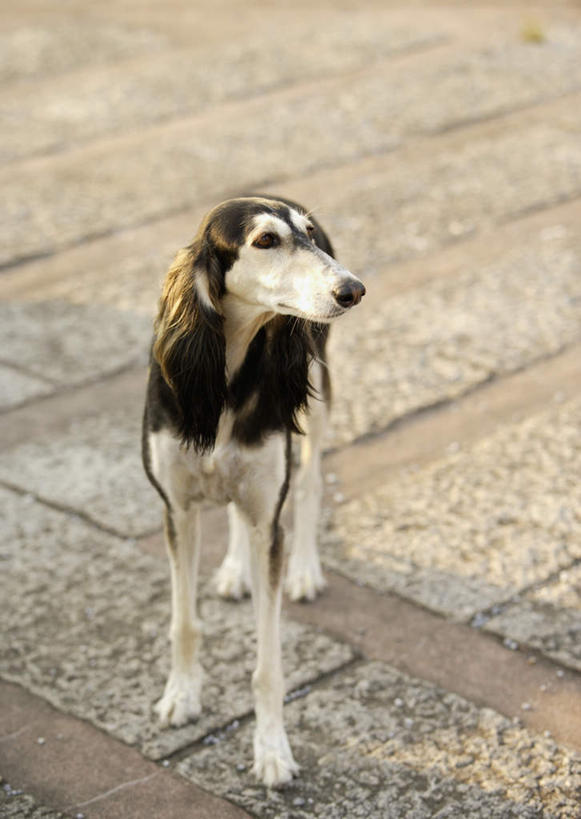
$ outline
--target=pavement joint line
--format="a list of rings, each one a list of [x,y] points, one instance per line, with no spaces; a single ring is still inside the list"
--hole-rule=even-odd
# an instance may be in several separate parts
[[[564,92],[553,95],[545,95],[528,103],[516,104],[512,107],[503,110],[495,111],[471,118],[466,118],[452,121],[427,133],[433,136],[443,136],[476,126],[492,122],[501,121],[519,113],[532,111],[544,105],[555,103],[572,95],[578,95],[581,90],[581,83]]]
[[[581,565],[581,558],[574,558],[570,563],[555,570],[549,574],[546,578],[533,582],[519,590],[517,594],[511,597],[490,606],[477,612],[464,622],[468,623],[471,627],[477,630],[482,628],[493,618],[501,614],[508,608],[519,603],[529,593],[545,588],[558,580],[561,573],[569,571]],[[553,660],[551,661],[561,665],[568,667],[563,663]],[[531,647],[531,651],[537,650]]]
[[[28,376],[44,381],[55,388],[54,392],[39,396],[33,396],[6,407],[0,408],[0,415],[14,411],[55,398],[55,395],[61,396],[73,392],[79,391],[87,387],[98,385],[125,373],[135,370],[140,366],[137,359],[121,365],[117,368],[106,373],[97,375],[93,378],[89,378],[78,383],[63,384],[57,380],[53,380],[22,367],[0,359],[0,364]]]
[[[556,196],[551,199],[531,204],[516,211],[505,215],[496,220],[495,224],[500,226],[507,225],[517,222],[538,213],[551,211],[551,209],[577,201],[581,198],[581,194],[576,192],[569,194],[564,194]]]
[[[108,797],[119,791],[145,783],[160,775],[161,771],[155,771],[147,776],[121,783],[113,788],[88,800],[69,806],[64,809],[67,811],[74,810],[80,808],[85,807]]]
[[[128,136],[153,131],[161,125],[165,127],[196,116],[197,108],[187,107],[180,112],[173,115],[159,115],[143,128],[130,127],[104,133],[95,138],[87,138],[76,140],[67,145],[60,143],[47,150],[38,150],[6,163],[1,163],[1,167],[11,167],[32,160],[48,158],[65,154],[72,149],[80,149],[94,145],[105,139]],[[324,83],[343,79],[363,77],[372,73],[383,66],[411,56],[427,54],[440,48],[452,45],[454,41],[450,35],[437,35],[426,41],[393,48],[391,52],[368,66],[325,74]],[[217,112],[233,102],[253,101],[293,89],[299,90],[303,86],[313,86],[313,80],[303,77],[296,80],[282,81],[267,88],[254,92],[250,91],[243,96],[229,97],[200,111],[198,116],[204,116],[210,111]],[[26,78],[24,82],[30,83],[32,79]]]
[[[459,126],[446,131],[428,131],[413,133],[396,144],[363,152],[341,160],[321,162],[313,169],[307,169],[298,176],[286,174],[264,178],[253,183],[253,189],[268,188],[272,186],[298,182],[316,173],[348,167],[375,157],[386,156],[452,133],[459,133],[488,123],[501,122],[524,112],[534,111],[544,105],[550,105],[579,94],[579,89],[554,97],[546,98],[531,104],[462,122]],[[195,208],[196,202],[190,202],[182,206],[164,209],[157,213],[138,221],[129,223],[120,228],[111,227],[104,230],[90,232],[55,249],[15,256],[7,261],[0,262],[0,275],[4,272],[12,271],[31,263],[54,258],[63,252],[83,246],[92,242],[121,235],[128,232],[149,226],[173,217],[182,215]],[[516,221],[531,214],[544,211],[562,204],[581,198],[581,193],[557,197],[549,202],[537,203],[512,214],[496,219],[494,224],[501,225]],[[207,192],[207,198],[218,201],[240,194],[240,190],[222,189],[213,193]],[[477,228],[464,236],[453,238],[441,246],[468,241],[476,235],[482,233],[482,229]],[[397,263],[403,260],[393,260]]]
[[[18,363],[15,363],[2,358],[0,358],[0,365],[26,376],[39,380],[53,387],[58,387],[58,381],[50,378],[43,374],[34,371]],[[26,402],[35,399],[25,399]],[[8,408],[13,409],[14,405]],[[23,402],[17,406],[21,406]],[[0,410],[1,412],[6,410]]]
[[[127,542],[136,541],[135,537],[108,526],[91,517],[88,513],[79,510],[46,498],[41,495],[26,489],[11,482],[0,479],[0,487],[7,489],[23,497],[28,497],[45,506],[74,518],[81,520],[102,532]],[[148,537],[159,531],[156,527],[156,530],[145,532],[138,537]]]

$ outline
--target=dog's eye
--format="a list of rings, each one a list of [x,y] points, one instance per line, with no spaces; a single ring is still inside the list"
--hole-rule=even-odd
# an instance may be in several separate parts
[[[278,242],[278,238],[275,234],[271,233],[263,233],[252,243],[254,247],[264,249],[268,249],[274,247]]]
[[[314,235],[315,230],[314,226],[310,224],[306,226],[306,230],[309,237],[313,242],[315,238]]]

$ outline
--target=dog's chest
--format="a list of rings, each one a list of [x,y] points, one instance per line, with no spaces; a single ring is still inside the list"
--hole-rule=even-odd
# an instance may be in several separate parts
[[[265,487],[272,483],[279,485],[283,477],[281,452],[282,444],[275,435],[265,446],[250,449],[231,441],[217,446],[211,453],[202,455],[190,449],[183,448],[175,438],[166,431],[151,434],[150,444],[153,473],[169,499],[185,509],[190,503],[221,505],[234,501],[244,501],[246,506],[257,489],[264,491]]]
[[[239,448],[232,445],[227,445],[207,455],[199,455],[192,451],[177,450],[171,464],[171,480],[173,493],[178,493],[184,505],[192,502],[222,505],[229,502],[235,498],[237,489],[245,480],[245,470]]]
[[[245,471],[242,464],[241,454],[238,448],[234,446],[228,446],[205,456],[194,456],[189,464],[189,492],[192,500],[199,502],[204,501],[215,504],[223,504],[231,501],[235,497],[236,488],[245,477]]]

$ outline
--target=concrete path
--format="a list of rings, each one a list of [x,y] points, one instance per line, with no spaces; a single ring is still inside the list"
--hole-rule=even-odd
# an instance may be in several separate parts
[[[2,639],[0,659],[0,816],[13,817],[418,817],[580,817],[581,813],[581,14],[578,2],[466,4],[365,2],[272,4],[219,0],[210,7],[181,0],[60,4],[5,3],[0,41],[0,179],[4,196],[0,233],[0,463]],[[159,730],[150,709],[162,690],[168,659],[169,584],[157,498],[141,472],[139,437],[148,344],[160,282],[176,250],[189,242],[204,211],[224,197],[248,190],[278,192],[312,206],[331,235],[341,260],[365,280],[369,296],[331,335],[335,411],[325,458],[326,484],[321,546],[329,588],[310,605],[285,603],[284,660],[287,688],[286,721],[302,776],[284,790],[268,793],[251,778],[253,716],[249,682],[255,656],[251,605],[218,600],[211,579],[224,551],[226,524],[222,510],[206,514],[200,607],[205,629],[203,716],[180,730]]]

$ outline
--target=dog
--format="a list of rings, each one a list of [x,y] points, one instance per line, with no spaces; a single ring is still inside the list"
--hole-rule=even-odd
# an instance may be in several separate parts
[[[216,580],[222,596],[238,598],[251,589],[257,625],[257,663],[252,679],[256,719],[253,774],[268,787],[281,786],[298,773],[283,724],[283,681],[279,632],[284,534],[279,520],[291,478],[291,434],[305,432],[298,475],[293,547],[288,564],[287,588],[292,599],[312,599],[324,585],[316,544],[316,527],[322,492],[320,464],[322,438],[330,389],[325,354],[329,323],[358,303],[366,292],[362,282],[336,261],[330,241],[316,220],[301,206],[289,200],[255,196],[225,200],[206,215],[192,244],[178,253],[166,276],[155,325],[143,427],[143,460],[146,473],[164,502],[165,535],[172,577],[171,668],[163,695],[154,708],[163,725],[179,726],[199,716],[202,673],[199,661],[200,625],[196,613],[196,583],[200,542],[200,509],[207,504],[227,504],[230,527],[228,551]]]

